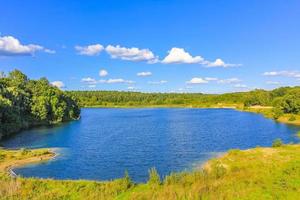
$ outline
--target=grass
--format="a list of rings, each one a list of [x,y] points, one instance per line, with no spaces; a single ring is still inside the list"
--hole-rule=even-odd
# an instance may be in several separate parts
[[[289,124],[296,125],[300,125],[300,115],[290,114],[283,114],[277,118],[275,119],[274,118],[274,112],[272,109],[272,107],[241,107],[236,109],[243,111],[256,113],[261,114],[265,117],[268,118],[273,119],[277,121],[277,122]]]
[[[13,178],[9,176],[5,168],[2,167],[0,171],[0,199],[90,199],[94,200],[99,199],[297,199],[300,192],[300,145],[283,145],[275,148],[256,148],[248,150],[231,150],[226,154],[219,158],[213,159],[206,163],[203,168],[191,172],[173,173],[160,182],[154,169],[150,170],[150,181],[146,183],[136,184],[132,183],[129,177],[125,174],[124,178],[111,181],[100,182],[80,180],[76,181],[66,180],[59,180],[28,178],[17,177]],[[33,150],[29,151],[19,150],[11,151],[2,149],[0,152],[1,157],[0,166],[10,166],[21,161],[25,164],[43,156],[48,155],[54,156],[48,150]]]
[[[296,134],[299,139],[300,137],[300,131],[298,131],[297,134]]]

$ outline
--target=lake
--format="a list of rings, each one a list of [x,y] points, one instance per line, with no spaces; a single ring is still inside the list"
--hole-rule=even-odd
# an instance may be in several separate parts
[[[162,177],[174,171],[192,170],[210,158],[217,156],[232,148],[246,149],[258,146],[271,146],[273,139],[280,138],[286,143],[299,141],[295,134],[299,131],[299,127],[281,124],[257,114],[227,109],[186,109],[170,108],[124,109],[87,108],[82,110],[80,120],[52,127],[42,127],[24,131],[0,143],[5,147],[10,148],[35,148],[48,147],[55,148],[59,155],[49,162],[25,166],[14,170],[17,174],[27,177],[36,177],[62,179],[82,179],[107,180],[122,177],[126,169],[135,182],[146,182],[149,168],[155,167]]]

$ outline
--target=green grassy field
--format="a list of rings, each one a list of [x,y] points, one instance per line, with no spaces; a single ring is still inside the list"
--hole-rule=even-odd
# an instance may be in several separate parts
[[[7,172],[8,167],[31,162],[50,159],[53,154],[46,150],[34,150],[28,151],[24,150],[12,151],[2,149],[0,152],[0,195],[1,199],[103,199],[295,199],[299,198],[300,188],[300,145],[284,145],[284,146],[269,148],[256,148],[244,151],[238,150],[231,150],[222,157],[211,160],[201,167],[192,172],[176,173],[170,175],[161,180],[153,170],[148,183],[134,184],[127,175],[123,178],[110,181],[100,182],[81,180],[76,181],[68,180],[65,181],[59,180],[28,178],[19,177],[15,178],[11,177]]]

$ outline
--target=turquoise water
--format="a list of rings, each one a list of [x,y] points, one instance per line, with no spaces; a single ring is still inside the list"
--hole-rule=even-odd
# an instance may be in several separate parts
[[[155,167],[162,177],[174,171],[190,170],[212,157],[216,156],[232,148],[246,149],[258,146],[271,146],[273,139],[280,138],[285,142],[300,142],[295,135],[300,129],[299,127],[277,123],[258,114],[237,111],[230,109],[177,109],[173,108],[151,109],[103,109],[93,108],[91,109],[82,109],[82,114],[80,120],[53,127],[43,127],[22,132],[1,143],[4,147],[11,148],[25,147],[29,148],[52,147],[56,148],[59,156],[49,162],[22,167],[14,170],[17,174],[27,177],[37,177],[63,179],[83,179],[106,180],[122,177],[126,169],[136,182],[147,181],[148,168]]]

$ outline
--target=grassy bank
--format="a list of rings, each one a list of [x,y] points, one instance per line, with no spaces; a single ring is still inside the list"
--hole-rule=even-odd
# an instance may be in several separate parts
[[[294,125],[300,125],[300,115],[292,114],[281,114],[280,116],[276,117],[272,107],[252,106],[254,107],[241,107],[236,109],[243,111],[256,113],[264,115],[267,118],[269,118],[281,123],[284,123]]]
[[[127,175],[123,178],[105,182],[85,181],[66,181],[45,179],[25,178],[18,177],[13,179],[7,172],[8,166],[13,166],[17,163],[25,164],[37,161],[42,158],[46,160],[52,157],[52,153],[46,150],[35,150],[24,152],[24,150],[13,151],[1,150],[0,165],[0,195],[1,199],[111,199],[297,199],[300,189],[300,145],[284,145],[284,146],[273,148],[256,148],[249,150],[242,151],[238,150],[232,150],[223,156],[212,160],[206,163],[203,168],[190,172],[178,173],[167,176],[164,180],[160,181],[156,174],[152,170],[150,182],[142,184],[133,184]]]

